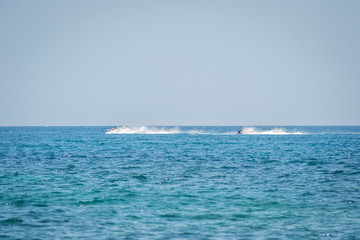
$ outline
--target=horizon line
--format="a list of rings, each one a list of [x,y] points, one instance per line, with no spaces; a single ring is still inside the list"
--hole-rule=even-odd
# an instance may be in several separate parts
[[[339,124],[327,124],[323,125],[319,124],[310,125],[312,124],[296,125],[287,125],[289,124],[281,125],[282,124],[274,125],[267,124],[263,125],[156,125],[134,124],[126,124],[118,125],[115,124],[111,125],[0,125],[0,127],[108,127],[115,126],[119,127],[120,126],[135,126],[156,127],[315,127],[326,126],[330,127],[331,126],[336,127],[336,126],[340,127],[344,126],[353,127],[360,127],[360,123],[359,125],[353,125],[347,124],[343,125]]]

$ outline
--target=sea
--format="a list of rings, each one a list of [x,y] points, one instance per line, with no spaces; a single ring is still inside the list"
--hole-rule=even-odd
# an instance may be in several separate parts
[[[136,126],[102,127],[0,127],[0,239],[311,239],[360,239],[360,126],[162,126]],[[242,134],[236,133],[242,129]]]

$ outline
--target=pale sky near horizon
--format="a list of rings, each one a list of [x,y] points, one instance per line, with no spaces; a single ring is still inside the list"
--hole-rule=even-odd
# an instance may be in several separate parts
[[[327,0],[275,1],[194,1],[128,1],[42,0],[24,1],[0,0],[0,126],[31,125],[175,125],[360,125],[360,1],[355,0],[339,1]]]

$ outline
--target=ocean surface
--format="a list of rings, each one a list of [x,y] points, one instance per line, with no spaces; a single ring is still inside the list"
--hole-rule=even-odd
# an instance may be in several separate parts
[[[360,239],[360,127],[245,127],[241,135],[235,134],[243,127],[147,127],[138,126],[117,128],[106,133],[110,127],[0,127],[0,239]]]

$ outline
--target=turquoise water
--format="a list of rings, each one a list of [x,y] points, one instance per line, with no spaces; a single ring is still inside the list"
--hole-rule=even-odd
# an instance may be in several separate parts
[[[235,134],[242,127],[196,127],[132,128],[133,134],[105,134],[107,127],[0,127],[0,239],[71,239],[75,238],[90,239],[360,239],[360,127],[284,127],[280,130],[273,127],[246,128],[248,134],[240,135]]]

